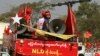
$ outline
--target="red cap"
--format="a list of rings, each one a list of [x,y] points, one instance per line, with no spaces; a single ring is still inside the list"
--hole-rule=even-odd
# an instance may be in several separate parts
[[[45,17],[46,17],[46,14],[49,13],[47,14],[51,16],[50,11],[48,10],[46,11],[42,11],[42,16]]]

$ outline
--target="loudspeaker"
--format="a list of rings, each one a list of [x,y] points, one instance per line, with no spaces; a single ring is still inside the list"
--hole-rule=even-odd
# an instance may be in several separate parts
[[[27,24],[25,19],[21,19],[20,22],[21,23],[19,24],[14,23],[16,24],[13,24],[13,20],[11,18],[10,23],[10,28],[12,32],[18,31],[17,32],[17,34],[20,34],[25,32],[27,28],[21,25],[19,25],[21,24],[25,24],[26,25]]]
[[[53,33],[56,33],[61,34],[65,33],[66,27],[66,26],[63,20],[59,19],[54,19],[50,21],[49,26],[49,31]]]

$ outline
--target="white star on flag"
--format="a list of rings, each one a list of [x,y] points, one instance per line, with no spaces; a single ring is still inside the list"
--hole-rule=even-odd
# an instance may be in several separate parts
[[[20,24],[20,19],[22,19],[22,17],[18,17],[17,13],[15,17],[11,17],[14,21],[13,20],[13,24],[17,23]]]

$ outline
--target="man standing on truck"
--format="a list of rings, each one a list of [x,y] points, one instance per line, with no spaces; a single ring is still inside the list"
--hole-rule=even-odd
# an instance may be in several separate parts
[[[42,13],[41,13],[43,18],[40,18],[37,23],[37,29],[39,29],[49,32],[49,28],[48,30],[49,26],[49,20],[51,17],[50,11],[46,10],[47,11],[42,11]]]
[[[46,11],[42,11],[41,16],[42,14],[42,18],[39,19],[37,23],[36,28],[41,30],[49,32],[49,19],[51,18],[51,14],[49,10],[44,10]],[[37,33],[35,35],[39,37],[39,36],[43,37]],[[44,37],[47,41],[48,37],[47,39],[48,36],[47,35]],[[42,33],[43,33],[43,32],[42,31]],[[43,38],[42,37],[42,39],[43,39]]]

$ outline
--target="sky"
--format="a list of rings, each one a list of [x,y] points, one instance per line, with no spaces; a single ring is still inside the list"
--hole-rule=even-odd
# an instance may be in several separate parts
[[[21,5],[19,4],[30,2],[30,3],[40,1],[38,0],[0,0],[0,14],[3,13],[8,12],[11,8]],[[58,7],[59,6],[55,7],[55,10],[51,11],[54,18],[59,16],[67,14],[67,6],[62,6]],[[80,4],[76,4],[73,6],[73,10],[77,10],[79,5]],[[100,0],[92,0],[92,2],[95,1],[98,3],[100,3]],[[49,1],[51,0],[47,0]],[[69,1],[70,1],[71,0],[69,0]]]

